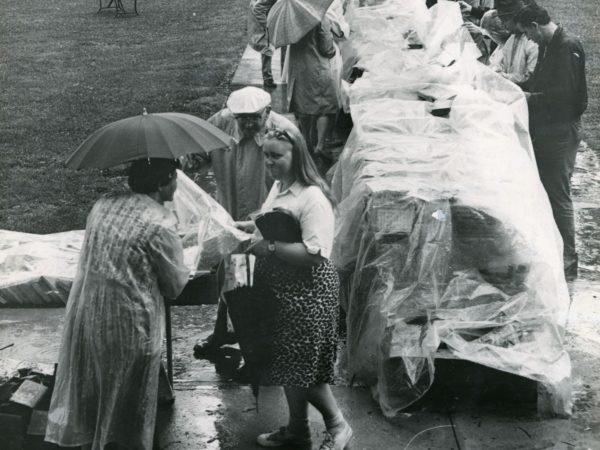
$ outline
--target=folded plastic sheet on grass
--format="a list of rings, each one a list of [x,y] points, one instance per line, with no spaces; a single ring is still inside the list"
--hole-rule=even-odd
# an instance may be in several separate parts
[[[370,385],[384,413],[390,417],[422,396],[434,380],[434,361],[441,348],[446,348],[453,356],[539,381],[550,393],[551,403],[540,404],[539,409],[561,414],[570,414],[570,361],[561,341],[570,299],[562,271],[562,248],[547,197],[539,180],[527,128],[527,105],[520,89],[477,62],[468,38],[458,32],[453,14],[442,15],[433,7],[427,20],[414,14],[414,4],[397,0],[382,3],[381,9],[400,14],[406,4],[414,20],[407,29],[429,30],[445,23],[440,40],[423,35],[424,49],[397,49],[382,43],[378,53],[358,42],[353,43],[366,63],[365,72],[350,88],[350,105],[354,128],[333,174],[332,188],[339,201],[332,258],[349,283],[347,299],[349,374]],[[371,36],[373,24],[381,28],[381,20],[368,19],[360,8],[354,8],[352,25],[359,40]],[[434,99],[451,99],[452,106],[447,117],[432,116]],[[440,2],[446,13],[459,5]],[[384,35],[395,30],[378,30]],[[370,13],[379,6],[369,6]]]
[[[62,306],[66,303],[76,271],[85,230],[78,230],[52,234],[42,235],[0,230],[0,306],[22,307],[27,306]],[[209,270],[237,248],[239,244],[250,239],[250,235],[235,228],[234,221],[220,205],[183,173],[178,171],[178,185],[173,202],[166,204],[178,218],[178,232],[182,239],[186,264],[192,271]]]

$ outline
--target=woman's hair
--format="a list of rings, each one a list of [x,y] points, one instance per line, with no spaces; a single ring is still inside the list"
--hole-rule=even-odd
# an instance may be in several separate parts
[[[179,162],[173,159],[159,158],[145,158],[133,161],[129,169],[128,183],[132,191],[143,194],[150,194],[158,191],[159,187],[169,184],[175,175],[175,171],[179,166]]]
[[[332,194],[325,180],[321,177],[313,160],[307,149],[307,145],[303,136],[296,127],[287,127],[285,128],[272,128],[267,130],[267,139],[274,139],[286,141],[292,144],[292,161],[291,170],[296,181],[303,186],[316,186],[320,188],[323,193],[333,206],[336,206],[336,201]]]

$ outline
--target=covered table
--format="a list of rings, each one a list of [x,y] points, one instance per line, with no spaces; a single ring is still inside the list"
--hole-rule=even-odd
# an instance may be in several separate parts
[[[351,8],[349,14],[358,66],[365,71],[348,92],[354,128],[339,161],[331,183],[338,202],[333,260],[342,272],[346,291],[349,375],[368,384],[385,415],[392,416],[421,397],[430,388],[435,376],[434,360],[442,354],[535,380],[551,392],[537,408],[561,414],[570,414],[570,359],[562,344],[569,303],[568,291],[562,270],[561,243],[546,194],[539,180],[528,132],[527,106],[522,90],[477,61],[479,52],[463,28],[458,4],[442,1],[428,11],[421,0],[389,0],[373,6]],[[452,106],[446,110],[435,109],[440,102]]]

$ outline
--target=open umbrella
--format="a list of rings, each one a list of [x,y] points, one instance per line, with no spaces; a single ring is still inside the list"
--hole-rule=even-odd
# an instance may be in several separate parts
[[[76,169],[81,168],[98,168],[103,169],[142,158],[177,158],[190,153],[200,153],[228,147],[235,142],[232,137],[206,121],[188,114],[176,113],[158,113],[148,114],[145,109],[142,115],[127,118],[109,124],[96,131],[87,138],[68,159],[66,163],[67,167]]]
[[[313,28],[321,22],[333,0],[278,0],[269,11],[267,22],[270,42],[276,47],[280,47],[298,42],[303,37]]]

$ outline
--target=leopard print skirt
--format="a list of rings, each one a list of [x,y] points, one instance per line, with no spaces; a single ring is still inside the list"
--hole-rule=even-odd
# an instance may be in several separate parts
[[[303,387],[307,388],[319,383],[332,383],[334,379],[334,367],[337,351],[339,305],[338,301],[339,285],[338,275],[332,263],[328,260],[324,260],[318,265],[306,268],[290,265],[273,256],[269,256],[257,259],[254,275],[254,286],[269,290],[274,297],[278,308],[273,339],[273,360],[271,365],[265,372],[261,384],[270,385]]]

